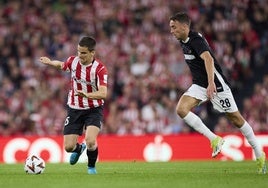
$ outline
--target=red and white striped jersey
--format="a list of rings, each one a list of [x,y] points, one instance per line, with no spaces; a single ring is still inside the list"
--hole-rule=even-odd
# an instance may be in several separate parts
[[[83,90],[83,91],[88,93],[92,92],[97,91],[99,86],[107,86],[108,77],[108,73],[107,69],[104,64],[100,61],[96,59],[94,59],[93,63],[89,65],[85,65],[81,64],[78,57],[76,56],[72,56],[67,59],[67,60],[62,66],[62,70],[69,72],[71,72],[71,87],[68,95],[68,99],[67,104],[70,108],[77,109],[87,109],[96,107],[100,106],[104,104],[104,100],[102,99],[90,99],[85,97],[79,96],[75,96],[75,91],[78,90]]]

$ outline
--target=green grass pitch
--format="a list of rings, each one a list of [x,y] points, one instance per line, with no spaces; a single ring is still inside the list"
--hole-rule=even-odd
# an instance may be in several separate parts
[[[231,161],[222,162],[218,161],[181,161],[177,162],[155,163],[137,162],[97,162],[98,175],[88,175],[86,169],[86,164],[80,163],[73,166],[64,163],[58,164],[47,163],[44,173],[39,175],[33,175],[25,174],[23,168],[23,164],[16,164],[12,165],[4,164],[0,164],[0,187],[5,188],[81,188],[85,187],[92,188],[166,188],[237,188],[241,187],[246,188],[263,188],[268,187],[268,174],[264,175],[260,175],[256,174],[256,164],[252,161],[237,162]]]

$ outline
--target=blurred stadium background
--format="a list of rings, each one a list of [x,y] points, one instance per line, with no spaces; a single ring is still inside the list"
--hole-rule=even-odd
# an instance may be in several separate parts
[[[0,138],[24,136],[60,136],[65,118],[66,98],[69,85],[69,75],[54,69],[45,67],[38,62],[39,56],[48,55],[54,59],[65,60],[68,56],[76,54],[76,46],[80,37],[84,35],[94,36],[97,40],[97,55],[107,66],[109,70],[109,94],[105,108],[105,120],[101,135],[128,135],[139,136],[151,134],[156,135],[186,135],[194,133],[175,113],[175,106],[179,97],[191,83],[191,78],[178,43],[171,35],[169,29],[169,17],[177,11],[186,11],[192,19],[192,28],[204,34],[215,53],[223,69],[229,80],[239,107],[243,115],[252,126],[255,132],[262,134],[268,133],[268,9],[268,0],[194,0],[190,1],[184,0],[83,0],[0,0],[0,134]],[[220,134],[234,134],[238,132],[222,115],[213,110],[210,103],[194,109],[196,113],[206,122],[210,129]]]

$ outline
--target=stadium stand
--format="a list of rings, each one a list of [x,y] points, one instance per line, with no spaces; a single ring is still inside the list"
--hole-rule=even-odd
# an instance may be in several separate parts
[[[0,0],[0,135],[4,136],[17,135],[60,135],[65,118],[66,91],[69,86],[68,74],[58,72],[39,63],[38,58],[43,55],[48,55],[56,59],[65,60],[68,56],[76,54],[76,46],[78,39],[83,35],[92,35],[98,40],[98,55],[109,69],[109,94],[105,108],[105,119],[102,134],[116,134],[121,135],[128,134],[139,135],[152,133],[167,134],[186,134],[192,132],[175,113],[175,106],[180,95],[191,83],[191,77],[185,64],[178,44],[170,35],[168,22],[169,16],[178,11],[187,11],[193,20],[192,28],[204,33],[229,79],[240,109],[256,132],[268,131],[268,69],[267,65],[268,53],[268,9],[266,0],[209,1],[159,0],[117,0],[111,1],[77,0],[49,0],[45,1],[27,0],[18,1],[14,0]],[[209,126],[219,132],[226,132],[226,121],[208,105],[194,109]]]

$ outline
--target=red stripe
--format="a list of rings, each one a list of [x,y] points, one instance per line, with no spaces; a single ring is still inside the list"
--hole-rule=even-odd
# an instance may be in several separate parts
[[[74,86],[73,88],[74,82],[72,78],[71,83],[71,88],[72,86],[71,91],[71,105],[75,105],[74,102]]]
[[[79,80],[81,80],[81,73],[82,67],[79,62],[78,64],[77,62],[76,71],[76,78]],[[84,98],[80,96],[78,96],[78,104],[79,102],[78,106],[83,108],[84,107],[82,99]],[[81,83],[77,83],[77,88],[78,90],[82,90],[82,86]]]

